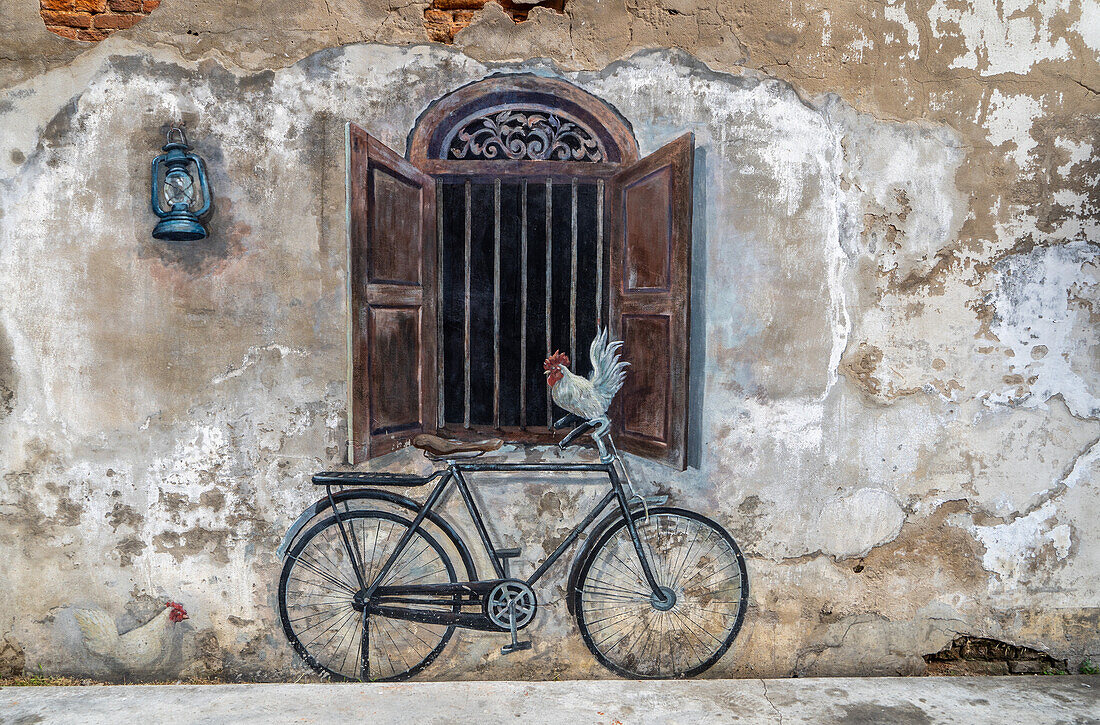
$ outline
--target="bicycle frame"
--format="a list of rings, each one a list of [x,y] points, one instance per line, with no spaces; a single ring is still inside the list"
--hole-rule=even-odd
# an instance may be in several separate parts
[[[481,614],[387,606],[384,602],[407,604],[466,605],[474,604],[496,584],[508,578],[499,551],[492,541],[465,474],[522,472],[545,473],[605,473],[612,487],[534,572],[524,581],[530,587],[541,578],[614,501],[626,520],[629,533],[647,583],[656,597],[663,597],[639,537],[630,510],[630,502],[616,467],[622,461],[617,457],[608,463],[464,463],[449,459],[438,481],[388,558],[370,582],[365,581],[354,532],[345,527],[336,507],[331,482],[326,487],[345,548],[354,569],[361,590],[358,597],[369,612],[388,617],[428,623],[453,625],[473,629],[497,631]],[[457,487],[497,578],[472,582],[418,585],[381,585],[417,531],[453,483]],[[411,597],[432,595],[452,598],[441,600],[418,600]],[[358,480],[366,484],[372,483],[368,474]]]

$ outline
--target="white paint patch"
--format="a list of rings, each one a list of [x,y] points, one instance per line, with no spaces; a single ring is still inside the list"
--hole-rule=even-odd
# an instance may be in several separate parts
[[[798,400],[776,401],[764,404],[752,399],[744,400],[744,411],[748,414],[746,422],[739,427],[741,434],[748,438],[761,437],[771,439],[786,453],[796,460],[808,452],[819,451],[822,447],[824,406],[822,400]]]
[[[1064,485],[1068,488],[1073,488],[1081,484],[1085,484],[1100,480],[1100,439],[1084,453],[1076,459],[1072,468],[1063,480]]]
[[[927,274],[935,263],[935,254],[953,240],[967,217],[966,199],[958,192],[954,179],[966,156],[959,139],[947,129],[922,127],[916,124],[878,123],[840,104],[831,104],[828,110],[830,120],[844,140],[844,166],[835,171],[852,183],[845,195],[843,218],[849,222],[841,237],[848,255],[871,254],[882,272],[895,270],[899,277]],[[894,225],[898,232],[895,245],[878,244],[864,231],[865,214],[873,214]]]
[[[229,444],[229,439],[222,427],[203,426],[196,428],[194,437],[177,445],[176,450],[168,457],[155,459],[149,468],[153,478],[171,486],[183,488],[197,498],[205,474],[210,474],[233,461],[233,450]]]
[[[307,357],[311,354],[304,350],[294,349],[284,345],[274,343],[263,346],[251,346],[244,356],[240,365],[212,379],[211,384],[217,385],[240,376],[247,370],[255,365],[261,358],[263,351],[277,351],[282,358],[291,355],[302,357]]]
[[[916,23],[909,18],[904,6],[904,0],[890,0],[884,8],[884,15],[887,20],[898,23],[902,26],[906,34],[906,40],[910,48],[908,57],[916,60],[919,56],[919,48],[920,44],[919,29]]]
[[[1003,583],[1018,581],[1026,576],[1029,564],[1044,546],[1052,545],[1058,560],[1064,559],[1068,555],[1072,537],[1072,529],[1066,524],[1057,524],[1055,503],[1049,501],[1039,509],[1010,523],[991,526],[973,526],[972,531],[986,550],[983,556],[983,568],[997,575]]]
[[[1077,417],[1100,418],[1100,397],[1096,396],[1093,356],[1100,337],[1088,311],[1081,309],[1077,301],[1095,299],[1100,291],[1100,247],[1086,242],[1072,242],[1060,246],[1037,248],[1026,254],[1010,257],[997,264],[998,279],[991,297],[996,313],[990,328],[1003,345],[1012,350],[1013,355],[1004,359],[1008,374],[1020,375],[1029,382],[1029,392],[1021,398],[1015,385],[989,395],[986,404],[1039,406],[1055,395],[1061,395],[1070,411]],[[1032,354],[1039,345],[1045,346],[1046,354]]]
[[[993,146],[1000,147],[1008,143],[1014,143],[1015,149],[1008,153],[1022,172],[1031,166],[1030,153],[1038,144],[1029,134],[1034,120],[1042,114],[1042,102],[1028,95],[1005,95],[995,88],[988,102],[986,120],[987,138]]]
[[[872,50],[874,46],[873,41],[865,35],[861,29],[857,28],[858,37],[854,38],[846,47],[846,51],[842,55],[842,62],[846,62],[863,63],[864,51]]]
[[[1081,0],[1081,17],[1072,27],[1073,30],[1079,34],[1084,42],[1090,49],[1100,52],[1100,3],[1095,0]]]
[[[1055,145],[1059,148],[1067,152],[1069,156],[1067,163],[1057,168],[1057,173],[1064,177],[1068,177],[1072,168],[1080,162],[1089,160],[1092,156],[1093,146],[1089,143],[1085,141],[1078,142],[1072,139],[1059,137],[1055,139]],[[1096,20],[1100,23],[1100,17]]]
[[[938,38],[956,39],[961,33],[966,51],[953,60],[950,67],[977,69],[981,75],[987,76],[1005,73],[1025,74],[1039,61],[1067,59],[1072,55],[1067,39],[1058,34],[1059,23],[1053,22],[1056,15],[1069,12],[1073,0],[973,0],[961,4],[953,0],[937,0],[928,11],[933,37]]]
[[[849,495],[827,501],[821,511],[817,521],[818,535],[822,543],[821,551],[839,559],[864,556],[873,548],[889,542],[897,537],[905,520],[905,514],[898,501],[893,494],[878,488],[863,488]]]

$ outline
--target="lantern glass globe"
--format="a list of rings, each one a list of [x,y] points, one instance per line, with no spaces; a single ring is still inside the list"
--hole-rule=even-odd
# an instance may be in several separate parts
[[[182,169],[175,169],[165,174],[163,194],[165,201],[169,208],[182,203],[189,207],[193,204],[195,197],[194,182],[190,175]]]

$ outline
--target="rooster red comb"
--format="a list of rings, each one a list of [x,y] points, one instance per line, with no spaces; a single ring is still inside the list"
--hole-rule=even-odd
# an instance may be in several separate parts
[[[169,615],[169,619],[174,622],[178,622],[189,618],[183,606],[177,602],[168,601],[165,606],[173,610]]]
[[[556,351],[544,361],[544,371],[556,370],[556,366],[559,364],[563,364],[568,367],[570,363],[569,356],[559,351],[555,350]]]

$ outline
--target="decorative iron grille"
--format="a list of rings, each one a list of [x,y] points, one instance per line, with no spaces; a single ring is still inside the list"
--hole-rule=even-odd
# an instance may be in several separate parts
[[[596,135],[588,128],[575,119],[569,118],[559,112],[530,107],[496,107],[485,111],[458,124],[447,145],[447,158],[454,160],[517,160],[603,162],[607,157]]]

